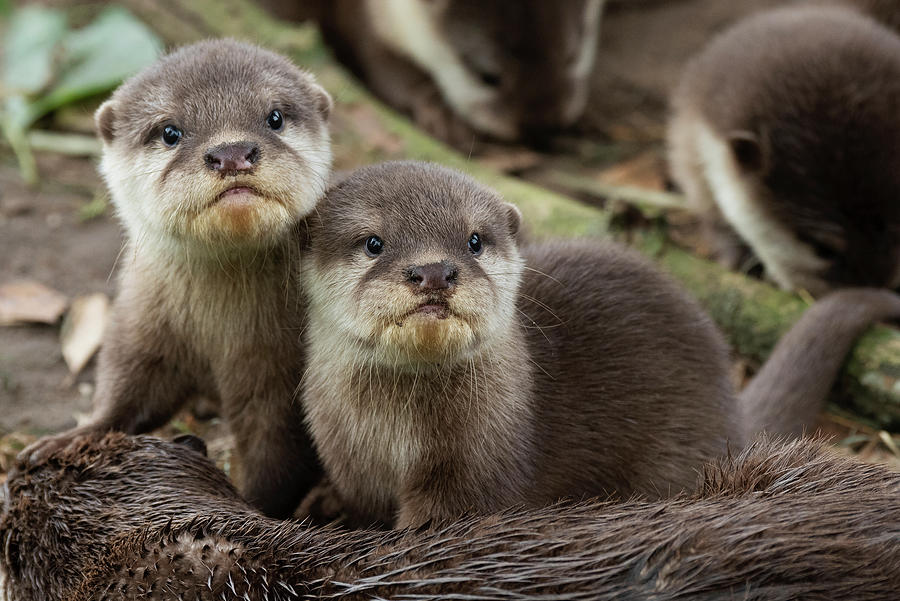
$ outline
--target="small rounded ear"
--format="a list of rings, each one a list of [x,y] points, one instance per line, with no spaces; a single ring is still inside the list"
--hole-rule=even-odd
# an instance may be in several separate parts
[[[329,93],[325,89],[318,85],[314,85],[313,88],[314,95],[316,96],[316,107],[325,121],[329,120],[331,112],[333,108],[333,100]]]
[[[728,142],[735,159],[743,170],[748,172],[757,173],[764,170],[766,161],[763,146],[759,137],[752,132],[746,131],[734,131],[729,134],[728,138]]]
[[[207,447],[204,441],[199,437],[189,434],[176,436],[172,441],[173,443],[185,446],[201,454],[205,457],[207,456]]]
[[[522,220],[522,214],[518,207],[510,203],[505,203],[505,207],[507,214],[508,223],[510,234],[515,237],[518,233],[520,229]]]
[[[114,104],[112,100],[107,100],[99,107],[95,113],[95,122],[99,135],[105,143],[111,143],[114,136],[114,121],[115,119]]]

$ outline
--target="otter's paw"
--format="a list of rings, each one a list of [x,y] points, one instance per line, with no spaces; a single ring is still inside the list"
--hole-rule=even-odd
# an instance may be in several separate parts
[[[34,442],[19,453],[17,457],[17,462],[21,468],[27,468],[41,464],[53,455],[65,448],[80,436],[104,432],[110,428],[99,424],[89,424],[57,434],[44,437]]]
[[[320,482],[307,494],[294,513],[294,519],[309,519],[316,524],[327,524],[343,519],[343,502],[337,490],[325,475]]]
[[[421,88],[415,92],[412,101],[412,113],[414,121],[424,130],[435,137],[462,151],[471,152],[477,148],[481,140],[481,136],[450,109],[443,100],[438,90],[429,86]]]

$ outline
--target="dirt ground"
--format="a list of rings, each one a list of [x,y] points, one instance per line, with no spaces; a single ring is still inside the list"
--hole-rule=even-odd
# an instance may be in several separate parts
[[[750,11],[785,3],[778,0],[742,0],[736,3],[719,0],[659,0],[652,2],[631,2],[615,7],[605,19],[590,112],[584,120],[585,129],[600,132],[608,141],[625,149],[622,156],[647,148],[661,156],[667,91],[675,84],[684,61],[718,30]],[[112,296],[115,290],[115,263],[122,244],[120,229],[110,208],[98,216],[86,219],[82,211],[104,189],[93,160],[44,155],[38,158],[43,179],[37,190],[28,189],[21,182],[11,153],[0,144],[0,285],[19,279],[36,280],[72,298],[100,291]],[[78,417],[90,412],[94,375],[92,362],[73,382],[60,351],[60,326],[0,326],[0,480],[14,452],[37,436],[74,426]],[[217,422],[200,423],[186,412],[173,427],[215,437],[223,451],[228,445]],[[841,437],[856,435],[858,427],[832,419],[829,426]],[[870,453],[875,450],[874,432],[856,440]],[[336,123],[352,127],[353,115],[339,115]],[[351,164],[341,164],[340,152],[336,168],[350,168]]]

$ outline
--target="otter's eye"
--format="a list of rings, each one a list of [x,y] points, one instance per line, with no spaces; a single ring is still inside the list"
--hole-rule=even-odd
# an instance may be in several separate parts
[[[280,131],[284,126],[284,119],[281,111],[276,109],[271,112],[268,116],[266,122],[271,129],[275,131]]]
[[[182,131],[171,125],[169,125],[164,128],[162,135],[162,139],[165,144],[170,147],[174,146],[179,142],[183,135]]]
[[[365,245],[365,251],[368,256],[374,257],[382,253],[384,244],[382,240],[377,236],[371,236],[366,239]]]
[[[473,255],[477,256],[481,254],[483,250],[482,241],[478,233],[473,233],[470,237],[468,241],[468,247],[470,251]]]
[[[495,88],[500,86],[501,82],[501,78],[500,75],[483,71],[478,73],[479,78],[486,86]]]

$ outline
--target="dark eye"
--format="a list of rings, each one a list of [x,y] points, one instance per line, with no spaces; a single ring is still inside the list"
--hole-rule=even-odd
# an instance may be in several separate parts
[[[371,236],[366,239],[365,245],[365,249],[367,256],[374,257],[382,253],[384,244],[380,238],[376,236]]]
[[[480,79],[486,86],[493,87],[497,87],[501,84],[501,79],[500,75],[492,73],[486,72],[479,72],[478,75]]]
[[[276,109],[271,112],[268,116],[266,122],[271,129],[275,131],[279,131],[283,128],[284,124],[284,119],[281,111]]]
[[[473,233],[470,237],[468,241],[468,247],[471,252],[476,256],[480,255],[483,249],[482,246],[482,241],[478,233]]]
[[[179,142],[183,135],[182,131],[171,125],[169,125],[164,128],[162,135],[162,139],[165,144],[170,147],[174,146]]]

